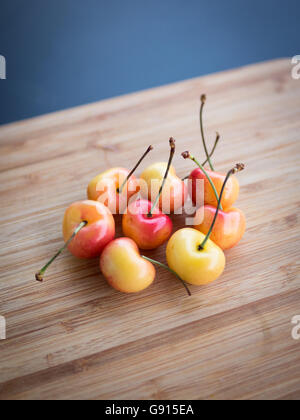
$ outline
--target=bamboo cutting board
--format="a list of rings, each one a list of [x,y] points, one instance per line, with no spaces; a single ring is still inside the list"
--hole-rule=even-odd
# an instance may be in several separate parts
[[[7,320],[7,339],[0,342],[0,399],[100,398],[113,399],[195,399],[300,398],[300,340],[293,340],[291,318],[300,314],[299,237],[300,80],[292,80],[290,60],[278,60],[170,85],[0,127],[1,258],[0,313]],[[62,244],[61,223],[65,208],[71,203],[85,198],[87,184],[92,177],[112,166],[132,167],[149,143],[155,146],[151,156],[154,161],[168,159],[168,138],[173,135],[177,139],[176,170],[183,177],[194,167],[192,162],[183,160],[179,153],[188,149],[199,158],[204,157],[200,141],[198,114],[200,93],[206,93],[208,97],[204,115],[207,134],[211,147],[217,129],[222,135],[214,160],[216,169],[224,172],[240,161],[246,163],[246,170],[239,174],[241,189],[238,205],[247,215],[247,231],[239,246],[227,252],[226,272],[217,282],[201,288],[191,286],[192,297],[187,297],[181,284],[164,271],[158,268],[155,283],[144,292],[134,295],[120,294],[109,287],[99,272],[98,261],[75,260],[67,251],[48,271],[43,284],[35,283],[34,274]],[[164,262],[165,256],[163,248],[148,254]],[[177,217],[176,228],[184,219]],[[140,171],[151,161],[148,157]]]

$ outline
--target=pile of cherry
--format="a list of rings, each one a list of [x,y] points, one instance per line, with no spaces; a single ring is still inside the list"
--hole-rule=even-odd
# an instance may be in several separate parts
[[[175,151],[175,139],[169,138],[170,154],[168,162],[155,163],[146,168],[138,180],[133,174],[139,165],[152,149],[152,145],[148,148],[132,171],[122,168],[112,168],[94,178],[90,183],[87,190],[88,200],[72,203],[65,213],[63,223],[63,235],[65,244],[36,275],[36,280],[41,281],[46,270],[66,247],[77,258],[100,258],[100,268],[102,273],[112,287],[122,292],[131,293],[138,292],[148,287],[154,281],[156,273],[153,263],[167,269],[182,282],[189,294],[187,283],[195,285],[205,285],[217,279],[222,273],[225,267],[225,256],[223,251],[236,245],[244,235],[246,223],[243,211],[232,206],[239,196],[239,183],[234,174],[244,168],[244,164],[237,164],[225,174],[215,172],[211,159],[219,140],[218,133],[212,151],[208,154],[203,127],[203,109],[207,97],[201,95],[200,124],[202,141],[207,160],[201,164],[188,151],[182,153],[183,158],[192,160],[197,166],[188,177],[190,187],[188,189],[185,181],[176,176],[172,161]],[[195,221],[199,211],[199,224],[180,229],[173,233],[173,225],[169,216],[163,211],[166,204],[171,213],[175,213],[178,209],[183,207],[188,196],[196,203],[200,179],[204,188],[204,204],[196,210]],[[156,249],[167,241],[166,253],[167,265],[140,254],[139,249],[146,250]],[[111,212],[122,215],[122,226],[124,237],[115,239],[115,220]],[[153,195],[154,179],[159,187]],[[207,162],[210,169],[203,168]]]

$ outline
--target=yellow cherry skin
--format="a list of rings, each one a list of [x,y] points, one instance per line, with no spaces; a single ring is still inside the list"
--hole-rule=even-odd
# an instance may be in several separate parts
[[[167,214],[183,207],[186,198],[188,194],[187,188],[185,184],[176,174],[175,168],[171,165],[169,171],[166,182],[159,200],[159,205],[160,210]],[[167,162],[157,162],[147,167],[140,176],[141,184],[140,182],[141,193],[144,198],[153,202],[157,195],[165,174],[167,166]]]
[[[100,258],[100,268],[102,273],[110,285],[117,290],[126,293],[134,293],[142,291],[151,285],[155,278],[156,271],[153,264],[141,257],[139,250],[136,244],[132,239],[122,237],[110,242],[104,250]]]
[[[183,228],[174,233],[167,244],[166,254],[168,265],[172,269],[187,283],[195,285],[205,285],[211,283],[221,276],[225,267],[225,256],[220,247],[210,240],[206,242],[204,249],[200,250],[199,247],[205,238],[204,234],[192,228]]]

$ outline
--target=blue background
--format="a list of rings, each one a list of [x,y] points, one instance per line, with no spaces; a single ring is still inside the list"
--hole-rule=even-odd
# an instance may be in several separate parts
[[[146,88],[268,59],[300,54],[299,30],[300,16],[300,0],[294,0],[147,0],[0,0],[0,54],[5,56],[7,61],[7,80],[0,80],[0,124],[9,122]]]

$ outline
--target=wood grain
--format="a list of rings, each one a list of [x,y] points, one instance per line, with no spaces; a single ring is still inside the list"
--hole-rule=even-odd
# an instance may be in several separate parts
[[[299,242],[300,92],[300,81],[292,80],[290,61],[283,59],[186,81],[0,127],[0,147],[1,243],[0,312],[7,320],[7,340],[0,341],[0,399],[78,399],[83,398],[176,399],[300,399],[300,341],[291,339],[292,317],[300,314]],[[200,142],[198,114],[200,93],[206,93],[208,97],[205,115],[207,137],[212,145],[216,130],[220,131],[222,138],[214,159],[216,169],[225,171],[238,161],[246,162],[246,170],[239,175],[241,190],[238,205],[247,215],[247,232],[238,247],[226,252],[227,265],[223,278],[204,288],[191,287],[192,297],[187,297],[182,286],[167,273],[158,268],[156,282],[143,293],[130,296],[118,293],[109,287],[99,272],[98,262],[77,260],[66,252],[51,268],[43,285],[34,282],[34,274],[62,243],[61,222],[64,210],[71,202],[85,198],[86,187],[91,177],[112,166],[132,166],[148,144],[154,144],[153,160],[168,159],[168,137],[176,137],[178,152],[188,149],[197,156],[203,156]],[[177,152],[175,163],[178,174],[184,177],[193,167],[192,162],[184,161]],[[148,255],[165,262],[164,247]],[[177,228],[183,223],[183,217],[174,220]]]

